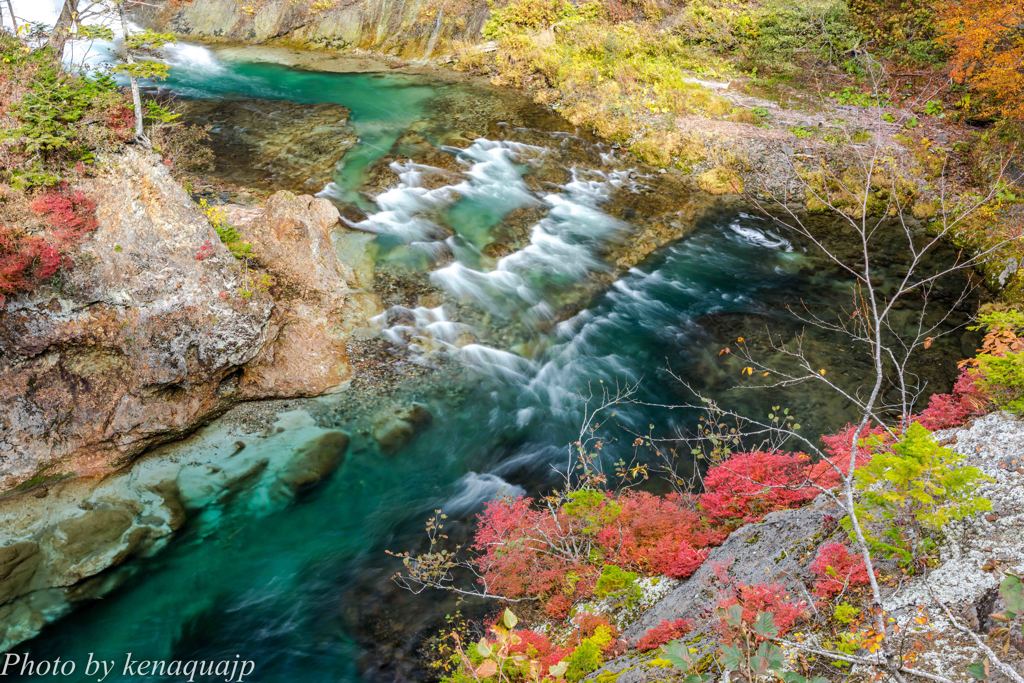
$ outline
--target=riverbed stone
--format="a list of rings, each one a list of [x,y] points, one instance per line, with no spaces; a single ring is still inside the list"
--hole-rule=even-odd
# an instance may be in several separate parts
[[[114,564],[113,557],[118,556],[126,545],[125,533],[132,525],[134,516],[126,510],[118,508],[102,508],[84,512],[79,516],[67,519],[57,524],[48,540],[54,550],[47,572],[56,577],[65,585],[69,585],[101,571]]]
[[[0,548],[0,605],[27,592],[34,576],[42,560],[38,544],[30,541],[22,541]]]
[[[333,472],[340,466],[349,444],[349,435],[340,431],[330,431],[300,448],[280,473],[280,481],[293,492],[298,492],[318,483]]]
[[[355,134],[348,122],[350,112],[343,106],[331,104],[302,104],[276,100],[245,99],[229,100],[183,100],[177,103],[185,121],[206,127],[214,154],[214,177],[234,185],[271,191],[288,190],[299,192],[319,192],[330,182],[336,165],[357,140]]]
[[[418,403],[414,403],[408,406],[398,409],[395,413],[382,415],[375,421],[372,434],[382,452],[393,453],[409,443],[419,430],[423,428],[432,421],[432,415],[427,407]]]

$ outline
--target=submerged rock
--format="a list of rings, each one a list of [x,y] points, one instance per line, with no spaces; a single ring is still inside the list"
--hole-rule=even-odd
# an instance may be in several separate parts
[[[242,99],[238,100],[178,100],[177,105],[187,122],[208,127],[214,158],[214,172],[217,177],[234,185],[269,190],[293,190],[299,192],[319,192],[330,181],[335,167],[344,155],[356,142],[355,134],[348,122],[349,112],[342,106],[330,104],[303,104],[274,100]]]
[[[395,452],[412,440],[416,433],[428,425],[432,420],[432,415],[424,405],[417,403],[398,410],[394,414],[380,416],[374,424],[372,435],[382,452],[389,453]]]
[[[299,449],[294,456],[282,470],[280,474],[280,480],[291,492],[298,492],[318,483],[337,469],[340,465],[349,444],[349,436],[343,432],[334,431],[326,433]]]

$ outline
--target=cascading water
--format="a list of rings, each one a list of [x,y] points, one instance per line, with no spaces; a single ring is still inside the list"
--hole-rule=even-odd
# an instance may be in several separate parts
[[[712,212],[679,232],[680,239],[622,272],[612,255],[627,247],[649,220],[642,192],[658,193],[658,175],[630,168],[613,150],[567,133],[548,116],[491,90],[400,74],[316,73],[268,63],[222,61],[206,48],[178,44],[169,51],[173,71],[165,85],[183,97],[270,99],[345,105],[359,139],[323,193],[343,206],[351,228],[376,235],[378,269],[421,283],[425,299],[392,306],[375,320],[397,373],[418,363],[432,366],[394,388],[398,402],[423,404],[434,418],[411,442],[385,455],[374,441],[375,413],[358,409],[345,393],[297,403],[243,434],[224,421],[165,451],[184,463],[197,453],[234,453],[239,438],[276,452],[280,461],[325,430],[346,430],[353,439],[343,464],[326,482],[297,499],[283,497],[260,478],[226,495],[209,494],[201,511],[162,552],[120,570],[128,580],[104,600],[85,604],[22,647],[38,657],[122,657],[125,652],[152,659],[254,659],[259,683],[423,680],[416,649],[453,605],[443,596],[409,596],[387,580],[398,564],[383,551],[415,548],[421,539],[423,519],[437,508],[449,513],[453,537],[464,537],[473,514],[491,497],[537,492],[557,481],[589,399],[624,383],[638,383],[638,398],[651,403],[675,401],[684,393],[671,376],[683,377],[696,388],[759,415],[786,399],[810,431],[839,425],[848,407],[808,388],[786,396],[727,392],[741,375],[718,355],[723,344],[768,322],[783,336],[796,330],[784,309],[798,302],[836,307],[849,301],[833,271],[757,217],[732,211]],[[620,405],[606,427],[606,451],[611,458],[632,454],[633,434],[685,429],[695,416],[637,402]],[[369,170],[386,158],[396,180],[373,198],[363,193]],[[832,353],[835,376],[860,371],[849,355]],[[193,489],[203,493],[202,468],[191,468]],[[835,350],[828,338],[815,338],[820,350]],[[508,111],[509,125],[499,125],[498,111]],[[628,212],[618,204],[639,196]],[[107,682],[130,680],[115,673]]]

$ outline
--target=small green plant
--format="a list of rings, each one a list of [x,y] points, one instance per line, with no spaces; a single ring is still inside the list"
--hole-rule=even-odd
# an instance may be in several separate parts
[[[150,122],[168,125],[175,123],[181,118],[181,114],[174,112],[160,104],[154,100],[146,100],[145,105],[146,111],[145,116],[146,120]]]
[[[849,625],[858,620],[861,614],[860,608],[845,602],[840,602],[834,606],[832,617],[835,621],[844,625]]]
[[[925,115],[939,117],[944,116],[944,107],[941,101],[934,100],[928,100],[923,107],[923,112]]]
[[[980,378],[977,383],[998,408],[1017,414],[1024,414],[1024,353],[1011,353],[1003,356],[998,356],[985,354],[978,356],[977,361]]]
[[[919,120],[917,116],[912,115],[908,117],[904,123],[904,127],[908,129],[912,129],[917,128],[920,124]]]
[[[976,385],[996,407],[1018,414],[1024,413],[1024,312],[1014,309],[990,309],[979,314],[977,325],[970,326],[974,330],[985,329],[985,335],[979,355],[973,360]]]
[[[798,125],[790,127],[790,132],[796,137],[800,139],[804,139],[812,137],[814,133],[813,129],[808,127]]]
[[[574,683],[581,680],[600,667],[604,660],[603,651],[612,642],[612,635],[610,629],[606,626],[599,626],[591,636],[582,640],[563,663],[565,680]]]
[[[848,86],[839,91],[833,91],[829,93],[829,97],[836,101],[839,105],[861,107],[865,108],[872,107],[883,107],[888,106],[892,103],[886,94],[877,93],[863,92]]]
[[[935,548],[937,536],[946,524],[992,508],[989,500],[974,495],[978,485],[988,479],[978,468],[962,465],[963,456],[938,444],[930,432],[918,423],[912,423],[890,450],[878,450],[868,463],[856,471],[855,484],[860,496],[856,511],[865,531],[866,540],[875,552],[897,560],[906,569],[913,570],[928,558]],[[842,521],[850,531],[849,517]]]
[[[252,248],[251,243],[244,241],[240,232],[228,223],[225,211],[219,207],[211,206],[206,199],[200,199],[199,205],[221,241],[235,258],[243,260],[251,256]],[[251,291],[248,296],[252,295]]]
[[[625,570],[615,565],[604,565],[604,566],[595,586],[594,593],[597,598],[608,598],[625,605],[632,605],[642,597],[642,592],[637,582],[638,577],[637,573]]]

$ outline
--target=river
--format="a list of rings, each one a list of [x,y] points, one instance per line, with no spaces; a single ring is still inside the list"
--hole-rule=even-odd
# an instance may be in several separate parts
[[[325,73],[252,60],[234,50],[230,60],[199,46],[177,46],[167,87],[181,97],[248,98],[344,105],[359,139],[323,193],[340,205],[353,230],[375,235],[378,270],[421,296],[396,302],[377,319],[374,343],[401,378],[382,389],[392,401],[425,405],[432,422],[399,450],[384,454],[370,436],[372,415],[350,408],[354,397],[345,393],[287,405],[267,437],[267,447],[290,452],[326,429],[344,429],[353,439],[343,465],[321,485],[295,499],[281,500],[256,486],[236,492],[195,516],[165,549],[124,569],[131,577],[104,599],[83,604],[22,647],[38,657],[122,659],[125,652],[147,659],[254,659],[259,683],[423,680],[416,650],[454,604],[444,596],[410,596],[388,580],[399,564],[384,551],[417,548],[430,510],[445,508],[457,538],[487,498],[540,491],[556,482],[586,413],[605,394],[633,385],[641,401],[672,404],[689,398],[673,374],[728,405],[765,417],[773,404],[790,406],[809,434],[835,429],[850,418],[848,405],[810,384],[783,394],[745,389],[740,365],[719,352],[740,336],[767,355],[766,327],[785,340],[800,330],[787,309],[798,304],[831,311],[848,304],[851,289],[803,243],[750,212],[673,193],[680,187],[655,170],[639,167],[610,146],[580,135],[561,119],[484,87],[404,73]],[[606,462],[633,457],[635,434],[668,435],[693,426],[693,413],[626,402],[600,419]],[[820,333],[809,335],[807,346],[835,376],[852,381],[864,368],[840,341]],[[632,258],[638,239],[657,223],[678,237]],[[173,449],[203,449],[230,437],[215,423]],[[386,191],[367,187],[370,170],[396,157]],[[948,386],[952,369],[930,363],[935,390]],[[955,335],[931,357],[959,358],[961,340]],[[107,681],[164,679],[115,675]],[[440,172],[429,161],[447,159]]]

